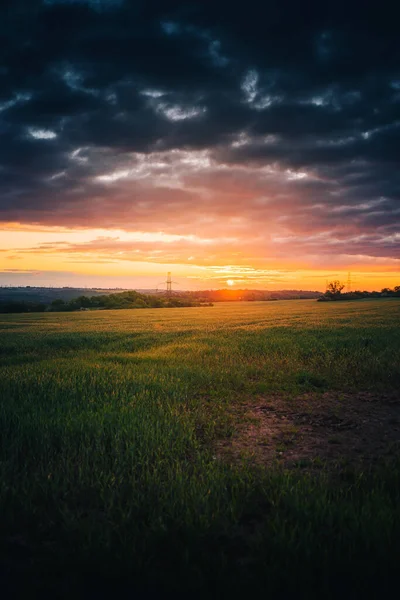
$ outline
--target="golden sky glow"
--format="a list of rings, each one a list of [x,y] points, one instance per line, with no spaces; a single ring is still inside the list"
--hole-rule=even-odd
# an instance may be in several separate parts
[[[228,237],[224,238],[200,237],[193,234],[174,234],[159,232],[136,232],[119,229],[70,229],[58,227],[23,226],[14,223],[3,226],[0,232],[0,268],[2,285],[39,285],[99,287],[134,287],[149,288],[156,287],[165,277],[166,271],[172,271],[174,279],[178,282],[177,288],[186,289],[218,288],[231,286],[258,289],[302,289],[323,290],[327,280],[336,279],[346,280],[350,269],[353,289],[380,289],[386,286],[399,285],[398,261],[392,259],[380,260],[375,258],[332,256],[325,257],[326,269],[319,263],[313,268],[307,268],[307,260],[319,261],[318,257],[296,257],[296,252],[288,256],[281,253],[282,242],[277,241],[274,256],[274,243],[269,243],[267,256],[259,257],[259,242]]]

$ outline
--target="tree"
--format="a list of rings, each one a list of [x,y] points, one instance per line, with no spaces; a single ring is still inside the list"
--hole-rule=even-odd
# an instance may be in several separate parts
[[[340,298],[341,293],[345,286],[346,285],[342,284],[339,280],[335,280],[331,282],[330,282],[327,287],[327,291],[325,292],[325,296],[326,296],[332,300],[336,300]]]
[[[63,299],[59,298],[57,298],[51,302],[51,306],[52,310],[57,311],[62,311],[66,310],[66,304]]]
[[[87,308],[91,307],[92,303],[91,304],[91,300],[89,297],[82,295],[76,299],[76,302],[81,306],[79,307]]]

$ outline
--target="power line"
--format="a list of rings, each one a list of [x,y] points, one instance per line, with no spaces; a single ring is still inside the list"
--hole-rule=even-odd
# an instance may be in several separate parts
[[[351,292],[352,283],[351,274],[349,270],[347,277],[347,291],[348,293]]]

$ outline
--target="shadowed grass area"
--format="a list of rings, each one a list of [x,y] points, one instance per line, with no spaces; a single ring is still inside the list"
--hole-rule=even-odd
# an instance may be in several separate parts
[[[265,469],[245,459],[231,464],[215,456],[215,442],[235,433],[240,406],[262,396],[278,393],[294,402],[306,392],[320,393],[328,390],[390,392],[400,387],[400,300],[383,300],[346,303],[291,302],[218,304],[212,308],[17,315],[0,316],[0,454],[1,554],[4,576],[16,585],[24,579],[34,591],[54,586],[60,594],[78,593],[82,576],[103,588],[108,578],[118,577],[119,584],[135,590],[208,594],[258,591],[324,597],[382,589],[395,578],[400,547],[400,471],[395,454],[390,464],[373,471],[346,471],[332,484],[328,464],[317,478],[304,472]]]

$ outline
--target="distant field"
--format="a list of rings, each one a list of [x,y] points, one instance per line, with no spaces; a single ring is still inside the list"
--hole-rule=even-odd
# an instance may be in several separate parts
[[[114,591],[116,583],[129,589],[198,594],[268,591],[310,597],[331,597],[387,590],[397,575],[400,545],[400,299],[383,299],[321,304],[311,300],[217,304],[208,308],[197,308],[6,315],[0,315],[0,575],[17,587],[23,580],[32,590],[56,589],[59,594],[77,593],[81,581]]]

